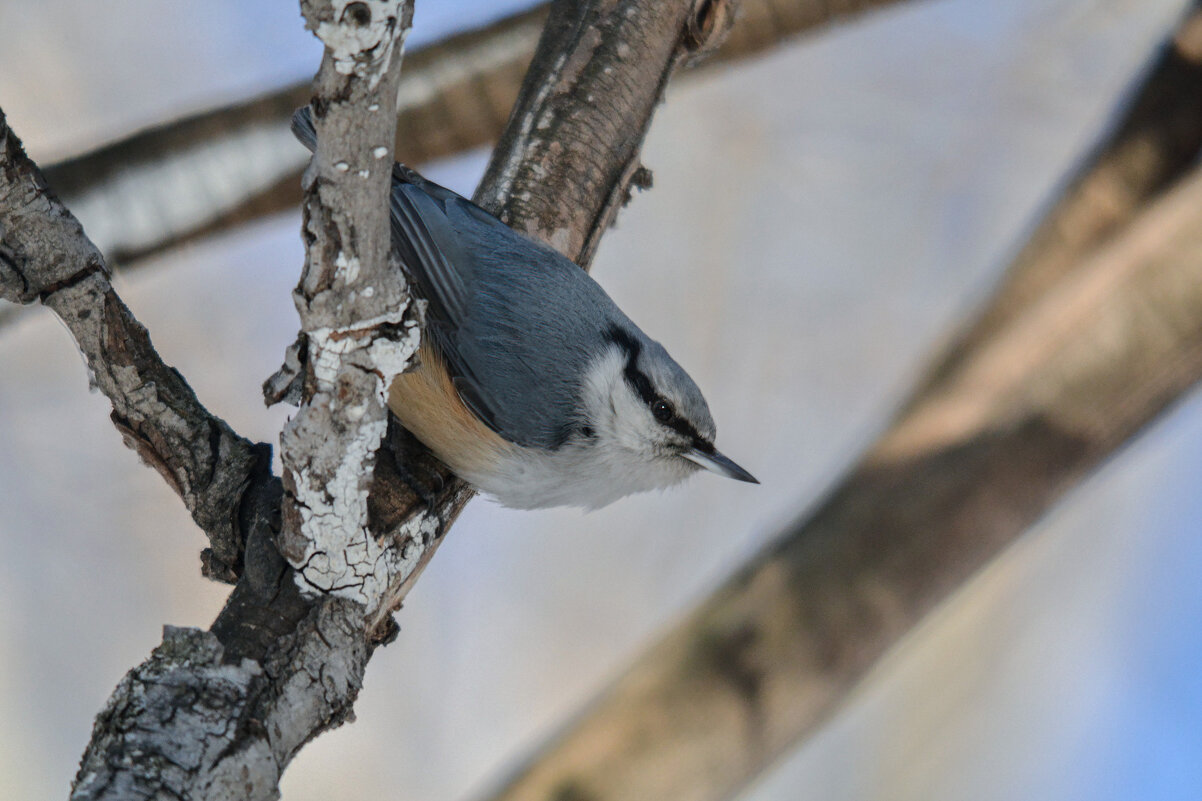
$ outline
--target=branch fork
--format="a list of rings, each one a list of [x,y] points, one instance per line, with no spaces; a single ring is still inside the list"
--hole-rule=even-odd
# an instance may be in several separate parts
[[[371,651],[397,632],[391,617],[430,559],[448,526],[474,493],[461,481],[448,477],[423,508],[403,488],[389,433],[386,390],[417,351],[421,316],[390,253],[388,209],[401,48],[412,14],[411,2],[301,0],[307,23],[328,45],[310,103],[319,144],[305,175],[304,235],[308,255],[295,295],[302,333],[267,389],[269,399],[299,399],[300,408],[281,436],[282,480],[270,474],[269,448],[244,440],[201,405],[180,374],[162,362],[145,331],[115,294],[99,253],[67,210],[53,196],[0,114],[0,299],[26,303],[40,299],[63,319],[84,353],[96,385],[112,400],[117,427],[179,493],[211,542],[203,560],[207,574],[238,583],[210,631],[168,628],[161,646],[123,680],[99,717],[72,790],[74,799],[159,798],[274,799],[282,770],[306,741],[349,718]],[[506,164],[505,186],[486,176],[475,198],[531,235],[556,244],[586,265],[592,252],[580,250],[609,224],[615,198],[634,179],[639,143],[669,76],[688,48],[683,37],[696,0],[624,0],[602,7],[594,0],[570,0],[556,5],[507,136],[499,148],[490,175]],[[581,19],[604,19],[597,35],[558,36]],[[520,126],[522,119],[546,120],[547,128]],[[419,452],[419,466],[442,469]]]

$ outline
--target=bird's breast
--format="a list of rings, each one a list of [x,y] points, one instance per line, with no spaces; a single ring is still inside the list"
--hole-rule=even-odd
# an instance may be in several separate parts
[[[556,449],[525,448],[506,440],[480,421],[461,400],[436,349],[422,344],[419,367],[396,378],[390,388],[389,406],[400,422],[461,478],[508,507],[528,509],[556,506],[600,507],[631,493],[667,486],[680,480],[697,468],[681,459],[650,459],[608,438],[571,441]]]
[[[433,348],[423,343],[420,352],[420,363],[416,368],[398,376],[391,385],[389,395],[389,408],[399,421],[453,471],[470,481],[476,476],[497,471],[516,447],[480,421],[463,403],[453,385],[441,358]]]

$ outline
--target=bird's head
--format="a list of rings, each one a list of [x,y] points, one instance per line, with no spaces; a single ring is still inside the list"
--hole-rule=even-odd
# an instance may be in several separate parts
[[[643,489],[663,487],[679,482],[700,468],[742,481],[758,483],[753,476],[714,448],[716,428],[706,402],[698,386],[660,345],[635,330],[614,325],[605,333],[605,348],[590,366],[582,395],[583,429],[598,456],[612,462],[611,469],[625,471],[625,479]]]

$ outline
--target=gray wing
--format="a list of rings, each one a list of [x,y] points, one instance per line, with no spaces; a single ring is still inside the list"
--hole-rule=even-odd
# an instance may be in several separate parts
[[[440,352],[463,402],[488,426],[508,440],[524,446],[556,448],[583,422],[576,411],[583,372],[602,347],[603,333],[614,318],[625,318],[605,293],[583,270],[554,250],[518,234],[465,198],[425,179],[403,165],[395,165],[391,196],[392,250],[428,304],[426,333]]]
[[[393,168],[390,202],[393,252],[428,305],[426,334],[441,354],[461,399],[483,422],[507,440],[529,447],[556,448],[583,422],[576,412],[583,374],[604,346],[604,334],[615,324],[632,325],[602,289],[582,269],[551,248],[520,235],[462,196],[430,181],[400,163]],[[316,134],[307,105],[294,112],[291,131],[310,151],[316,148]]]

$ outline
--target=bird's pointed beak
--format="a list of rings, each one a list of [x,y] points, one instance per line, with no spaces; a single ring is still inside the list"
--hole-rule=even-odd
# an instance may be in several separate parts
[[[714,451],[707,453],[696,448],[681,453],[683,457],[714,473],[745,482],[758,484],[761,483],[746,470],[721,453]]]

